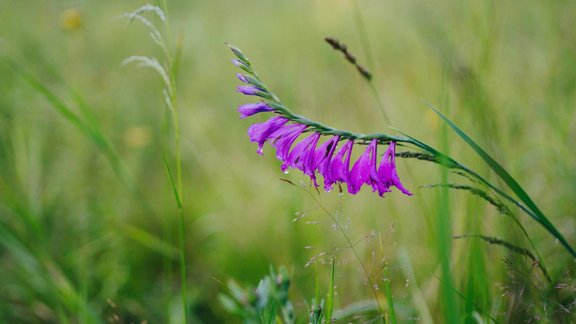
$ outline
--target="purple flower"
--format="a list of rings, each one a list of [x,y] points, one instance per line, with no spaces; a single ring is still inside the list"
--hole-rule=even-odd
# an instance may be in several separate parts
[[[272,145],[276,147],[276,155],[278,159],[284,162],[282,166],[282,171],[286,171],[287,166],[286,162],[288,159],[290,147],[291,147],[293,143],[307,127],[306,125],[298,124],[290,124],[292,125],[285,126],[279,129],[270,135],[270,139],[274,139]]]
[[[314,169],[310,170],[307,162],[311,154],[313,154],[317,143],[320,137],[319,133],[314,132],[308,137],[297,144],[296,145],[289,154],[287,159],[283,162],[282,168],[284,171],[288,167],[296,168],[299,169],[309,176],[313,175],[315,171]]]
[[[248,134],[250,138],[251,142],[255,142],[259,144],[258,145],[257,153],[261,155],[263,154],[262,149],[265,142],[275,133],[285,125],[289,120],[285,118],[280,116],[276,116],[271,118],[267,121],[263,123],[257,123],[252,125],[248,130]]]
[[[303,159],[303,163],[302,170],[304,173],[310,177],[316,188],[318,185],[316,179],[316,171],[321,161],[318,156],[316,149],[318,142],[321,136],[317,132],[316,135],[311,143],[307,152]]]
[[[261,112],[269,112],[274,110],[274,109],[263,102],[258,102],[260,103],[254,103],[246,104],[239,106],[237,110],[241,115],[240,119],[248,117]]]
[[[356,162],[350,171],[347,184],[349,193],[354,194],[360,191],[361,187],[365,184],[374,185],[378,183],[378,179],[376,171],[377,142],[377,140],[373,139],[364,152]]]
[[[331,177],[331,173],[330,164],[340,137],[336,135],[321,145],[315,152],[310,163],[311,167],[318,170],[318,171],[324,178]],[[324,188],[327,191],[331,190],[331,185],[326,187],[326,179]]]
[[[259,95],[260,91],[259,89],[255,87],[250,85],[251,86],[239,86],[237,87],[237,91],[245,95]]]
[[[324,186],[327,191],[331,190],[334,183],[341,182],[339,183],[344,183],[348,181],[350,159],[354,141],[350,139],[343,145],[333,158],[329,160],[323,175],[324,177]]]
[[[250,83],[244,74],[238,73],[236,75],[239,80],[245,83]]]
[[[380,181],[378,185],[378,191],[380,196],[383,196],[385,192],[391,192],[390,187],[393,186],[397,187],[401,192],[407,195],[411,196],[413,194],[406,189],[405,189],[401,182],[397,173],[395,161],[395,150],[396,142],[390,142],[387,150],[384,155],[380,165],[377,172],[379,177]]]

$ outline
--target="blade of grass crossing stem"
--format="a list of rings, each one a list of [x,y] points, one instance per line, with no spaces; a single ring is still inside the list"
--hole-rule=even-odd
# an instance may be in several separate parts
[[[331,263],[331,270],[329,284],[329,290],[327,295],[326,304],[326,315],[325,317],[327,322],[332,322],[332,317],[334,306],[334,298],[335,276],[335,259],[333,258]]]
[[[484,160],[487,164],[506,184],[527,207],[529,210],[528,214],[546,228],[554,237],[558,239],[563,246],[576,258],[576,251],[571,247],[563,236],[540,210],[526,192],[510,174],[483,149],[476,143],[462,130],[449,119],[429,103],[425,104],[444,120],[456,133],[460,137]]]
[[[163,156],[163,161],[166,173],[169,179],[171,188],[173,191],[174,196],[177,203],[177,208],[182,208],[182,205],[176,184],[174,180],[172,172],[169,166],[165,156]]]
[[[442,186],[440,189],[438,199],[438,207],[437,222],[438,256],[441,269],[441,273],[443,284],[440,289],[442,309],[445,323],[455,324],[459,322],[458,307],[454,293],[451,287],[453,287],[453,279],[450,265],[451,261],[452,244],[451,223],[450,198],[448,187],[445,185],[448,184],[448,167],[439,167]],[[440,137],[440,145],[441,151],[446,152],[446,156],[449,156],[449,149],[447,131],[447,127],[444,125],[439,133]],[[440,161],[442,165],[446,166],[449,162],[442,158]],[[447,94],[444,94],[445,100],[448,104],[449,99]]]
[[[186,258],[185,253],[184,230],[183,207],[180,197],[180,195],[177,187],[165,156],[163,156],[164,167],[170,182],[170,185],[173,191],[177,205],[178,209],[178,214],[179,222],[178,227],[180,247],[179,250],[180,261],[181,283],[181,299],[183,310],[183,314],[185,323],[189,322],[188,321],[188,312],[186,276]]]

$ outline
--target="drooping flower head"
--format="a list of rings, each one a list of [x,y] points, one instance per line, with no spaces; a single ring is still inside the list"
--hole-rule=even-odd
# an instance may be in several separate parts
[[[351,160],[355,141],[358,135],[337,131],[308,120],[301,116],[295,115],[279,103],[276,96],[268,91],[266,86],[261,83],[246,58],[237,49],[232,48],[237,58],[232,62],[249,75],[237,73],[237,78],[246,85],[238,86],[237,91],[245,95],[262,97],[264,101],[239,105],[238,110],[241,119],[260,113],[272,112],[278,114],[262,123],[256,123],[249,127],[248,133],[250,141],[258,144],[257,154],[263,155],[263,146],[267,142],[276,148],[276,157],[282,162],[281,170],[285,172],[290,168],[298,169],[310,177],[316,187],[318,186],[316,177],[319,173],[324,179],[324,189],[329,192],[335,184],[346,184],[348,193],[357,194],[364,185],[370,186],[382,197],[393,185],[406,195],[413,195],[403,187],[397,174],[395,162],[395,142],[391,140],[378,168],[377,167],[377,157],[378,139],[364,136],[362,142],[368,138],[370,142],[364,151],[350,169]],[[318,146],[322,136],[326,130],[330,130],[333,136]],[[307,136],[299,139],[304,132],[310,132]]]

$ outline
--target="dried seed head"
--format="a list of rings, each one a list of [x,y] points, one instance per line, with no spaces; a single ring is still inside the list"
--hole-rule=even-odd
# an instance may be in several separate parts
[[[325,37],[325,41],[335,50],[341,52],[344,56],[346,60],[355,66],[360,75],[368,81],[371,81],[372,75],[367,69],[358,63],[356,58],[353,54],[349,52],[347,46],[336,39],[331,37]]]

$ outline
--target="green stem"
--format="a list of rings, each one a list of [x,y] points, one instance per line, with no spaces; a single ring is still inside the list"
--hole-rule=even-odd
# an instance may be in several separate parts
[[[396,324],[397,322],[395,309],[394,302],[392,294],[391,283],[390,284],[391,279],[388,274],[388,272],[385,267],[383,270],[384,280],[384,288],[388,306],[389,318],[390,318],[389,322],[392,324]]]
[[[169,102],[171,115],[174,127],[174,137],[176,172],[176,194],[178,225],[179,247],[180,277],[180,284],[182,308],[184,319],[184,323],[188,323],[189,317],[187,295],[187,270],[186,263],[187,263],[185,250],[186,246],[185,241],[185,225],[183,197],[182,157],[181,146],[181,132],[179,124],[179,117],[176,92],[176,84],[173,58],[168,49],[167,56],[168,71],[170,80],[170,87],[168,91]],[[163,0],[163,8],[166,19],[165,24],[167,33],[168,45],[170,49],[172,45],[172,38],[171,25],[169,21],[169,17],[167,1]]]
[[[365,25],[362,16],[359,5],[357,0],[354,0],[354,13],[357,26],[359,32],[367,63],[370,69],[374,69],[374,63],[372,55],[372,52],[369,39]]]

